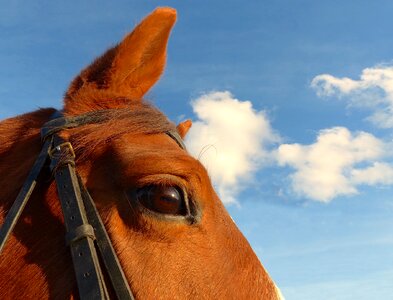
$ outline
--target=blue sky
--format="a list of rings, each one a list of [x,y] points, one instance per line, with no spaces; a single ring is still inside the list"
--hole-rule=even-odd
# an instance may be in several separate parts
[[[96,1],[70,1],[60,4],[48,1],[2,3],[0,11],[0,119],[43,107],[61,107],[62,95],[71,79],[86,65],[110,46],[116,43],[156,6],[172,6],[178,10],[178,20],[169,44],[167,69],[162,79],[147,97],[175,121],[190,117],[201,128],[214,129],[211,123],[193,111],[204,96],[211,99],[215,92],[227,92],[224,100],[235,106],[249,100],[257,121],[267,121],[269,128],[250,132],[250,137],[256,137],[263,142],[254,144],[262,158],[252,162],[257,166],[240,170],[233,165],[235,179],[231,186],[218,173],[216,187],[235,187],[231,192],[238,203],[227,207],[287,299],[389,299],[393,293],[393,186],[391,172],[393,132],[389,122],[392,112],[393,20],[391,16],[393,1],[278,1]],[[247,160],[252,152],[235,146]],[[291,157],[297,150],[300,155]]]

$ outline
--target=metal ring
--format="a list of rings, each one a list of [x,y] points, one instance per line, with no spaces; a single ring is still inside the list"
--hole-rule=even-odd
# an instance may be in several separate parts
[[[63,147],[67,147],[69,151],[68,152],[71,156],[73,160],[76,156],[73,148],[70,142],[65,142],[56,146],[48,151],[48,155],[52,160],[55,155],[55,152],[57,152],[61,153]]]

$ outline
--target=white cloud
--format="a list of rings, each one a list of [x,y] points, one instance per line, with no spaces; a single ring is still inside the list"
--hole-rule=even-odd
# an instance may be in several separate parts
[[[311,87],[316,90],[318,96],[333,96],[344,97],[348,99],[351,105],[362,106],[370,108],[374,111],[368,119],[377,126],[383,128],[393,128],[393,66],[377,66],[373,68],[367,68],[363,70],[359,80],[354,80],[346,77],[342,78],[338,78],[328,74],[317,75],[311,82]]]
[[[207,169],[221,198],[224,203],[236,203],[236,195],[244,186],[246,182],[252,180],[256,170],[261,167],[270,155],[268,146],[280,139],[273,131],[265,112],[254,110],[250,101],[240,101],[227,91],[222,92],[211,92],[201,96],[192,102],[193,109],[198,118],[194,123],[186,139],[186,144],[191,154],[200,159]]]
[[[351,171],[352,181],[357,184],[364,184],[373,185],[378,184],[393,185],[393,167],[388,164],[379,162],[375,162],[370,167],[363,169],[355,169]]]
[[[296,171],[290,176],[293,190],[298,194],[305,196],[311,199],[323,202],[328,202],[335,197],[341,195],[350,195],[358,192],[357,186],[361,184],[373,185],[384,184],[386,185],[393,184],[393,166],[380,161],[388,155],[386,144],[369,133],[364,132],[360,132],[353,134],[346,128],[342,127],[335,127],[330,129],[321,130],[315,143],[310,145],[290,144],[284,144],[280,145],[277,151],[277,159],[279,164],[283,166],[286,165],[293,167]]]

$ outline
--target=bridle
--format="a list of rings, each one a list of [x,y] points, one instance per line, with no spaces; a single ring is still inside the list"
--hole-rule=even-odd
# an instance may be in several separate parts
[[[39,179],[39,175],[49,168],[55,180],[63,214],[66,231],[66,244],[70,247],[79,294],[81,299],[109,299],[109,287],[104,277],[104,270],[117,299],[134,299],[133,295],[125,276],[106,230],[93,201],[88,191],[78,175],[75,165],[75,155],[72,144],[58,135],[60,131],[88,124],[103,123],[109,109],[72,117],[63,117],[61,112],[57,111],[52,115],[51,120],[44,124],[41,130],[42,148],[17,197],[10,209],[0,230],[0,255],[7,240],[23,211]],[[177,132],[173,130],[164,132],[178,143],[180,147],[185,149],[185,145]]]

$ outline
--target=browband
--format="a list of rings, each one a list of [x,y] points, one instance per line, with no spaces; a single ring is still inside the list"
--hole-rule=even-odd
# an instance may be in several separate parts
[[[89,124],[95,124],[104,122],[108,120],[107,112],[111,110],[120,110],[118,109],[106,109],[87,113],[71,117],[63,117],[61,111],[56,111],[51,115],[51,120],[47,122],[42,126],[41,131],[41,138],[43,142],[50,136],[60,131],[65,129],[69,129]],[[186,150],[186,147],[182,139],[176,130],[172,130],[170,131],[164,132],[169,136],[176,141],[176,142],[182,149]]]
[[[71,117],[64,117],[60,111],[55,111],[52,115],[49,121],[44,124],[41,129],[41,138],[43,141],[47,138],[55,133],[60,131],[64,129],[68,129],[77,127],[88,124],[101,123],[109,119],[106,116],[109,109],[105,110],[100,110],[84,114]]]

